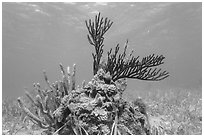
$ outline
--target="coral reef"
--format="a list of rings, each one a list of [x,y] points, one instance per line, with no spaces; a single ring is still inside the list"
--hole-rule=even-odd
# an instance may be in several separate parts
[[[145,110],[141,110],[141,108],[144,108],[144,104],[140,99],[140,103],[132,103],[127,101],[122,98],[122,94],[125,89],[126,85],[126,81],[125,79],[114,82],[111,80],[113,79],[107,80],[107,73],[105,73],[103,69],[100,69],[91,81],[81,87],[76,88],[74,79],[75,73],[75,66],[72,76],[68,69],[68,73],[65,73],[64,69],[61,64],[60,66],[62,73],[62,81],[57,82],[51,85],[50,84],[46,75],[44,71],[45,80],[50,90],[42,90],[39,84],[34,86],[37,87],[38,94],[34,100],[28,92],[25,92],[27,96],[33,104],[37,107],[39,111],[35,114],[28,110],[19,97],[18,101],[20,106],[23,110],[30,118],[31,120],[42,128],[46,129],[46,134],[74,134],[81,135],[79,134],[100,135],[133,134],[149,134],[149,128],[148,119]]]
[[[86,21],[86,24],[89,34],[87,35],[89,43],[95,47],[95,53],[92,53],[93,59],[93,70],[94,76],[92,80],[86,84],[83,82],[81,88],[80,86],[76,87],[76,81],[75,77],[76,67],[74,64],[72,73],[71,74],[68,66],[66,73],[61,63],[60,67],[63,79],[52,84],[49,81],[45,71],[43,72],[48,89],[41,89],[40,84],[34,84],[34,88],[38,93],[35,99],[26,91],[26,95],[35,107],[34,112],[27,108],[22,99],[18,98],[19,105],[27,116],[36,124],[41,128],[45,129],[44,134],[58,134],[81,135],[136,135],[151,134],[151,129],[146,111],[146,107],[144,103],[141,99],[137,99],[133,102],[130,102],[123,99],[123,92],[125,91],[127,84],[126,78],[131,78],[135,79],[157,81],[162,80],[168,77],[169,73],[165,71],[161,72],[161,68],[159,71],[156,67],[164,63],[163,61],[164,57],[151,55],[146,57],[139,61],[139,56],[137,57],[132,56],[133,51],[128,57],[126,56],[127,42],[125,47],[123,53],[119,53],[119,43],[115,48],[115,50],[112,54],[112,48],[108,53],[107,61],[101,61],[103,50],[104,34],[109,30],[113,23],[107,18],[100,17],[100,12],[92,23],[92,20]],[[157,126],[153,129],[158,130]]]

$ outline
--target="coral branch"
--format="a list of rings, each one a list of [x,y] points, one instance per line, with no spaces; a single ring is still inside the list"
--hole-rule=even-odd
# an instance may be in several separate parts
[[[47,116],[44,118],[48,117],[49,118],[45,120],[49,123],[50,123],[50,127],[51,125],[51,123],[55,121],[53,120],[52,116],[48,113],[50,112],[48,108],[48,110],[46,110],[44,104],[43,106],[42,100],[38,94],[36,97],[36,99],[38,103],[38,108],[39,108],[41,113],[45,116]]]
[[[69,89],[69,81],[68,77],[65,72],[64,67],[63,68],[62,64],[60,64],[60,68],[63,76],[62,75],[63,79],[63,85],[65,93],[65,95],[68,95]]]
[[[50,126],[45,124],[47,123],[45,123],[40,119],[29,111],[24,105],[20,98],[16,99],[18,100],[19,105],[27,115],[28,116],[36,122],[37,122],[38,125],[42,128],[47,128]]]
[[[139,57],[140,56],[135,57],[132,55],[133,51],[130,53],[128,59],[126,56],[127,45],[128,41],[127,40],[123,53],[119,53],[119,43],[115,48],[115,52],[112,53],[112,47],[108,53],[108,58],[106,66],[106,72],[110,72],[110,73],[112,77],[113,81],[115,81],[122,78],[130,78],[144,80],[158,81],[164,79],[169,76],[169,73],[165,71],[161,72],[160,73],[161,69],[155,68],[153,67],[156,67],[164,63],[163,61],[165,57],[163,55],[154,57],[156,56],[153,54],[143,58],[140,62]]]
[[[76,80],[75,76],[76,70],[76,65],[74,63],[73,68],[73,70],[71,78],[72,78],[72,90],[75,90],[76,88]]]
[[[37,106],[37,104],[33,99],[29,92],[26,90],[25,93],[28,98],[32,103],[33,104],[36,106]]]
[[[53,88],[50,84],[45,70],[43,72],[46,83],[48,87],[52,90],[53,90]]]
[[[112,22],[106,18],[100,17],[100,12],[99,14],[95,16],[95,21],[92,22],[92,21],[90,18],[89,21],[85,21],[87,29],[88,29],[89,35],[87,35],[87,36],[89,43],[95,47],[95,55],[93,52],[92,55],[94,60],[93,65],[93,69],[94,75],[96,74],[99,68],[100,62],[103,53],[103,49],[104,43],[103,45],[104,39],[104,34],[109,30],[113,23],[114,22]]]

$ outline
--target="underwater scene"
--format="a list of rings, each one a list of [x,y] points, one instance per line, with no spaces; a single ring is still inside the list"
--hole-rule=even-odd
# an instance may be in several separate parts
[[[202,3],[196,2],[190,3],[172,2],[69,2],[2,2],[2,135],[9,135],[202,135]]]

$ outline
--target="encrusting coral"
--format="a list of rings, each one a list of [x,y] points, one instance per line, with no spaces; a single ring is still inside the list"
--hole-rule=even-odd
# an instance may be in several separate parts
[[[83,82],[81,87],[76,85],[76,81],[75,77],[76,73],[76,66],[74,64],[72,74],[68,66],[67,71],[66,72],[61,63],[60,67],[63,79],[52,84],[49,81],[45,71],[43,73],[48,89],[42,89],[40,84],[34,84],[34,87],[38,94],[35,99],[26,91],[26,95],[37,110],[35,114],[28,109],[20,97],[18,100],[19,105],[30,119],[34,123],[45,129],[44,133],[49,134],[85,135],[136,135],[151,134],[151,130],[146,110],[146,106],[140,98],[132,102],[126,101],[123,97],[123,92],[125,91],[127,84],[126,78],[157,81],[164,79],[169,76],[168,71],[160,72],[161,69],[157,70],[157,68],[151,69],[163,63],[164,56],[158,56],[154,57],[154,54],[146,57],[139,61],[139,57],[135,57],[130,54],[128,59],[126,56],[127,42],[123,54],[119,54],[119,45],[116,46],[115,50],[112,54],[112,48],[108,53],[108,58],[107,62],[102,62],[101,59],[103,51],[103,47],[104,35],[113,23],[109,19],[100,18],[100,12],[93,23],[90,19],[86,24],[89,33],[88,37],[89,43],[95,47],[95,54],[92,52],[93,60],[93,70],[94,76],[92,80],[87,83]]]

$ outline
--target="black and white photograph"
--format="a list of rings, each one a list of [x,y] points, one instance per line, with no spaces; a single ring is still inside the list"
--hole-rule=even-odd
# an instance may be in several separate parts
[[[202,135],[202,2],[102,2],[45,2],[5,2],[2,5],[2,118],[2,135]]]

